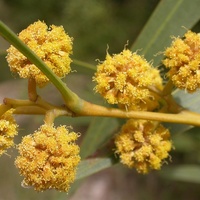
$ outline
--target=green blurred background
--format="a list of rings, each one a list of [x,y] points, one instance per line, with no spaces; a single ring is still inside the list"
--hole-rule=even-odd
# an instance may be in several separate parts
[[[91,64],[97,64],[97,59],[104,60],[107,48],[110,53],[117,53],[124,49],[124,45],[131,46],[134,41],[156,6],[160,2],[157,0],[89,0],[86,1],[75,0],[0,0],[0,19],[8,25],[14,32],[18,33],[36,20],[43,20],[48,24],[63,25],[65,29],[74,40],[73,54],[73,58],[87,62]],[[145,199],[150,200],[160,200],[177,199],[186,200],[190,199],[195,200],[200,199],[200,182],[198,177],[200,177],[200,172],[190,169],[185,171],[192,174],[194,178],[186,181],[170,180],[167,168],[160,172],[153,172],[147,176],[139,175],[134,170],[130,170],[118,165],[94,175],[85,180],[71,200],[93,200],[91,199],[100,200],[141,200]],[[0,159],[0,200],[23,200],[42,199],[55,200],[68,199],[66,194],[55,191],[46,191],[42,193],[35,192],[32,188],[28,189],[21,187],[20,183],[22,179],[13,164],[14,159],[17,154],[15,150],[9,150],[7,155],[3,155]],[[199,128],[195,128],[189,133],[172,135],[176,151],[172,152],[172,161],[167,164],[175,168],[177,164],[200,164],[200,141]],[[5,97],[26,98],[26,81],[17,79],[15,75],[9,73],[9,69],[5,59],[6,54],[5,51],[9,45],[6,41],[0,38],[0,62],[1,66],[0,85],[0,101]],[[74,73],[65,80],[68,85],[84,99],[99,103],[103,102],[97,94],[93,98],[92,88],[93,86],[91,74]],[[40,116],[16,116],[20,127],[20,134],[16,141],[17,144],[23,135],[34,131],[42,122],[43,118]],[[73,124],[75,130],[80,131],[83,135],[91,118],[81,120],[61,118],[57,123]],[[56,90],[51,85],[39,92],[51,102],[62,103],[61,97]],[[199,31],[199,25],[195,25],[195,30]]]

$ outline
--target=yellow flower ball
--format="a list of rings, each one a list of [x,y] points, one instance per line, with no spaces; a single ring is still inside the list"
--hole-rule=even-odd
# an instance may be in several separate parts
[[[70,65],[71,61],[69,56],[72,52],[72,39],[65,32],[63,26],[59,26],[51,25],[48,29],[48,27],[44,22],[38,21],[29,26],[24,30],[19,33],[19,38],[32,50],[39,56],[56,75],[62,78],[71,71]],[[17,72],[21,78],[33,78],[36,82],[39,87],[45,86],[49,81],[49,79],[33,64],[22,54],[14,47],[12,46],[6,51],[8,52],[7,59],[9,65],[12,72]]]
[[[160,124],[158,124],[152,121],[130,119],[122,128],[118,135],[117,133],[115,138],[116,152],[119,156],[122,163],[126,165],[130,168],[136,168],[137,171],[144,174],[148,172],[153,169],[158,170],[160,169],[164,159],[165,159],[169,156],[169,152],[172,147],[172,143],[171,143],[169,130],[165,128]]]
[[[13,146],[14,146],[14,136],[17,135],[17,128],[18,126],[12,115],[14,110],[12,109],[10,109],[1,116],[0,117],[0,155],[1,155],[6,152],[7,149]]]
[[[127,108],[131,110],[148,110],[151,106],[150,110],[158,106],[155,94],[150,91],[149,87],[154,87],[158,89],[162,89],[162,80],[160,76],[159,71],[151,66],[144,58],[130,51],[125,49],[119,54],[115,54],[112,56],[107,53],[105,61],[101,63],[97,66],[97,71],[93,79],[97,84],[94,90],[99,93],[111,104],[117,104],[121,107]]]
[[[48,189],[56,189],[60,191],[69,191],[70,185],[75,179],[76,171],[77,166],[80,161],[79,151],[79,147],[75,143],[78,137],[78,136],[75,132],[71,132],[64,126],[60,126],[56,128],[52,125],[52,126],[44,124],[40,128],[40,129],[33,134],[25,136],[20,144],[19,143],[18,149],[20,155],[16,158],[15,165],[20,170],[20,174],[24,176],[23,185],[26,186],[31,186],[38,191],[42,191]]]
[[[166,59],[163,60],[163,64],[169,69],[168,75],[169,77],[172,81],[174,85],[180,89],[183,89],[188,91],[189,92],[195,92],[200,86],[200,35],[195,33],[191,31],[187,31],[187,33],[185,34],[183,39],[179,38],[175,38],[170,47],[167,48],[165,52]]]

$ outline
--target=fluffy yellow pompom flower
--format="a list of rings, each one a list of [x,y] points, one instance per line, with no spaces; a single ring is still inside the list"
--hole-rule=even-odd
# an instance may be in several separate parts
[[[175,38],[171,45],[172,46],[167,48],[164,54],[165,54],[166,58],[163,62],[163,63],[166,67],[170,69],[168,73],[168,75],[176,87],[187,90],[188,92],[192,92],[196,91],[196,89],[200,87],[200,35],[190,31],[189,31],[185,34],[183,39],[179,38]]]
[[[155,97],[148,87],[154,87],[158,89],[162,89],[162,80],[160,76],[159,71],[151,66],[144,58],[130,51],[125,49],[119,54],[115,54],[111,57],[108,53],[105,61],[101,63],[97,66],[97,71],[93,79],[97,84],[95,88],[95,91],[100,93],[110,104],[117,104],[133,110],[148,110],[148,102],[152,101],[151,102],[151,108],[154,103],[153,101]],[[155,101],[156,107],[158,103]]]
[[[69,73],[71,69],[70,66],[71,60],[69,56],[72,52],[72,39],[65,32],[63,26],[59,26],[51,25],[48,29],[48,27],[44,22],[38,21],[29,26],[24,30],[19,33],[19,38],[45,62],[52,70],[57,76],[62,77]],[[47,77],[34,65],[22,54],[15,48],[12,46],[6,51],[8,52],[7,59],[9,65],[12,72],[17,72],[21,78],[34,78],[39,87],[43,87],[49,81]]]
[[[53,188],[62,191],[69,191],[70,185],[75,179],[76,171],[77,166],[80,161],[79,151],[79,147],[75,143],[78,137],[78,135],[74,132],[69,132],[65,126],[56,127],[43,124],[40,129],[33,134],[25,136],[21,142],[18,147],[20,155],[16,159],[15,163],[20,172],[20,174],[24,176],[23,185],[26,186],[33,186],[35,190],[40,191]]]
[[[167,158],[169,156],[168,152],[171,150],[172,146],[170,139],[170,135],[169,131],[160,124],[156,126],[155,122],[143,120],[136,120],[130,119],[122,128],[119,134],[117,134],[115,138],[116,152],[120,157],[121,163],[125,164],[130,168],[136,168],[137,171],[144,174],[149,172],[152,169],[159,170],[162,164],[162,160]]]
[[[0,155],[1,155],[6,152],[6,150],[14,145],[14,141],[13,140],[15,135],[17,135],[17,128],[18,126],[12,115],[14,110],[12,109],[10,109],[1,116],[0,117]]]

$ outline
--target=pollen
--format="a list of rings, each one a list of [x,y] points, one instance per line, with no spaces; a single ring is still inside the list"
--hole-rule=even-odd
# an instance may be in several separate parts
[[[131,110],[148,110],[148,106],[155,104],[155,108],[157,105],[156,98],[153,93],[149,89],[149,87],[154,87],[158,89],[162,89],[162,80],[160,76],[159,71],[151,66],[143,57],[126,49],[125,49],[119,54],[115,54],[112,56],[107,53],[105,61],[99,63],[97,67],[97,71],[94,76],[93,79],[97,84],[94,90],[102,95],[106,99],[108,103],[113,104],[117,104],[123,108],[128,108]]]
[[[18,168],[21,175],[25,177],[22,183],[25,186],[31,186],[37,191],[42,191],[48,189],[56,189],[60,191],[68,191],[72,182],[74,182],[76,171],[77,166],[80,161],[79,150],[78,146],[75,142],[79,136],[75,132],[71,132],[64,126],[55,127],[44,124],[40,128],[39,130],[32,134],[25,136],[22,141],[18,146],[19,153],[20,155],[16,158],[15,163],[16,167]]]
[[[200,35],[195,33],[191,31],[187,31],[183,38],[174,38],[174,39],[170,47],[167,48],[164,54],[167,57],[163,60],[163,64],[169,69],[168,75],[169,77],[177,88],[186,90],[191,93],[196,91],[200,86]]]
[[[59,26],[51,25],[48,29],[48,27],[44,22],[38,21],[28,26],[26,29],[25,29],[19,33],[19,38],[33,51],[37,54],[54,73],[58,76],[62,78],[71,71],[70,65],[71,61],[70,57],[69,57],[72,52],[72,39],[65,32],[63,26]],[[18,73],[21,78],[31,78],[35,79],[38,86],[41,87],[45,86],[49,81],[49,79],[33,64],[22,54],[14,47],[12,46],[6,51],[8,52],[7,59],[11,71]]]
[[[172,143],[170,139],[170,135],[169,131],[160,124],[151,121],[141,120],[137,120],[129,119],[126,124],[122,126],[121,131],[117,134],[115,138],[116,152],[119,155],[121,163],[128,166],[130,168],[135,168],[140,173],[145,174],[152,170],[159,170],[163,164],[163,160],[167,158],[172,147]]]
[[[14,136],[17,135],[17,129],[18,125],[17,125],[15,120],[12,115],[14,110],[12,109],[10,109],[1,116],[0,117],[0,156],[4,153],[5,153],[7,149],[13,146],[14,146]]]

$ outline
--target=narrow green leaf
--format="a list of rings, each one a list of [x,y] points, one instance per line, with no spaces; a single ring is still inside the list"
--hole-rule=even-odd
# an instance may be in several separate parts
[[[140,54],[144,55],[147,60],[149,61],[153,59],[154,61],[154,65],[157,66],[160,62],[162,58],[162,55],[157,55],[154,59],[153,57],[159,52],[163,52],[166,47],[172,42],[170,36],[176,36],[183,35],[186,30],[183,26],[190,30],[199,20],[200,18],[199,10],[200,6],[200,0],[187,1],[189,0],[162,0],[159,4],[147,23],[143,29],[141,33],[133,45],[131,49],[134,51],[141,49]]]
[[[97,158],[89,159],[82,161],[81,162],[78,167],[77,171],[76,178],[75,182],[71,185],[71,188],[68,194],[69,194],[69,196],[73,195],[75,192],[80,186],[84,180],[84,178],[85,178],[102,170],[110,167],[117,163],[117,160],[113,157],[114,158],[108,157],[106,158]]]
[[[168,179],[176,181],[181,181],[185,182],[196,183],[200,184],[200,167],[197,165],[180,165],[182,166],[170,167],[169,167],[165,169],[160,172],[160,175],[165,178]]]
[[[73,58],[72,69],[77,71],[78,73],[82,73],[88,75],[94,75],[94,74],[96,70],[96,66],[83,61],[78,60],[74,59]]]
[[[177,90],[174,91],[173,94],[172,94],[176,101],[177,102],[182,106],[187,109],[195,112],[200,113],[200,108],[199,104],[200,100],[200,92],[197,92],[190,94],[182,90],[177,89]],[[194,127],[190,125],[174,124],[169,123],[169,124],[166,125],[170,130],[171,133],[182,133],[191,129]]]
[[[79,164],[76,176],[76,180],[81,179],[88,176],[93,174],[97,172],[112,166],[112,165],[116,164],[117,160],[113,158],[109,157],[107,158],[100,158],[88,159],[83,161]]]
[[[94,117],[87,131],[81,144],[81,157],[82,159],[90,155],[96,151],[100,146],[112,136],[113,132],[117,130],[118,126],[118,124],[117,119],[112,118]]]
[[[200,108],[199,104],[200,100],[200,92],[198,91],[194,93],[190,94],[192,93],[187,93],[186,91],[180,90],[178,90],[178,89],[174,91],[172,95],[173,95],[173,96],[180,105],[183,106],[183,107],[195,112],[199,112],[200,114]]]

